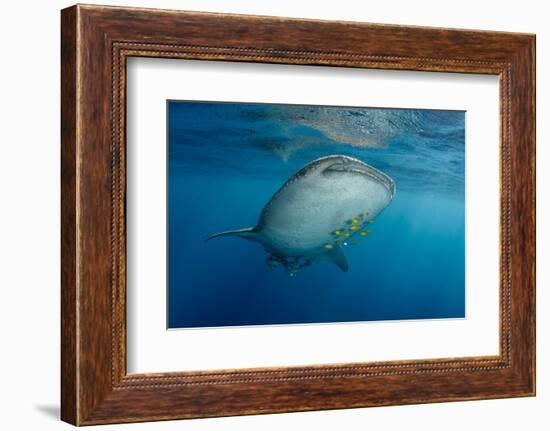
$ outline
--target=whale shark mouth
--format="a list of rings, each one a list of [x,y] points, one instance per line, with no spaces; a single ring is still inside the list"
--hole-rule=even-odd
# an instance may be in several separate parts
[[[391,178],[382,172],[356,159],[349,157],[342,157],[324,169],[322,173],[324,175],[329,175],[342,172],[358,174],[367,176],[381,184],[387,189],[390,195],[390,200],[395,195],[395,183]]]

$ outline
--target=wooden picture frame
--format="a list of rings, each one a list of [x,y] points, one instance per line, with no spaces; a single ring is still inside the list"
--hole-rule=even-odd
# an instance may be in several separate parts
[[[535,395],[535,35],[524,34],[415,27],[111,7],[77,5],[62,11],[61,41],[62,57],[62,151],[62,232],[61,419],[75,425],[82,425],[406,404],[526,396]],[[126,369],[125,152],[126,60],[132,56],[332,66],[363,68],[491,74],[500,76],[501,161],[500,276],[500,355],[492,357],[473,357],[295,367],[127,375]]]

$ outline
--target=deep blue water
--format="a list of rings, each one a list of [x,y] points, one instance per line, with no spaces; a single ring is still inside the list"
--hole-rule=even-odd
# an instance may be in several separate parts
[[[464,193],[465,117],[462,111],[445,111],[168,101],[168,328],[442,318],[465,317],[465,216]],[[355,157],[383,171],[394,179],[397,191],[392,203],[378,216],[369,236],[358,245],[344,247],[350,268],[346,274],[329,262],[318,262],[291,277],[281,268],[271,268],[264,262],[268,256],[259,244],[231,236],[205,242],[206,236],[219,231],[254,226],[263,207],[288,177],[310,161],[329,154],[342,154]]]

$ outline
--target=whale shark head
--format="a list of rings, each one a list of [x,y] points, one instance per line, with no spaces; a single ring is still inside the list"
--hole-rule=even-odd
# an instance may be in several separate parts
[[[267,263],[271,266],[283,265],[291,275],[318,260],[328,260],[334,262],[342,271],[347,271],[348,264],[341,248],[349,243],[353,244],[370,233],[370,226],[374,219],[391,201],[395,194],[395,183],[388,175],[357,159],[342,155],[331,155],[312,161],[289,178],[264,207],[255,227],[223,232],[212,235],[208,239],[225,235],[232,235],[259,242],[270,255]]]
[[[387,194],[390,201],[395,193],[395,183],[390,177],[377,169],[355,158],[343,155],[332,155],[320,158],[306,165],[290,178],[287,182],[292,182],[307,178],[313,181],[330,183],[332,188],[336,184],[356,181],[360,178],[369,182],[372,188],[380,188],[383,194]]]

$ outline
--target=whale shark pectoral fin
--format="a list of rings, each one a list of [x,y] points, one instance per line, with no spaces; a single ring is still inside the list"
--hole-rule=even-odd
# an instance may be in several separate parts
[[[332,262],[338,266],[343,272],[348,272],[349,266],[346,257],[343,250],[340,246],[335,246],[326,253],[328,260]]]
[[[246,228],[234,230],[225,231],[213,234],[207,237],[204,241],[208,241],[211,239],[222,236],[237,236],[245,239],[252,240],[257,240],[257,233],[252,226],[251,228]]]

